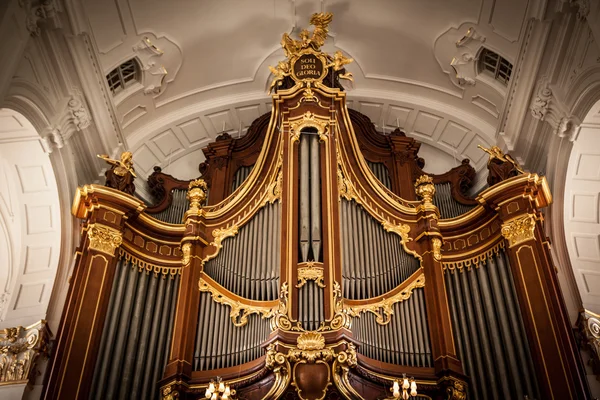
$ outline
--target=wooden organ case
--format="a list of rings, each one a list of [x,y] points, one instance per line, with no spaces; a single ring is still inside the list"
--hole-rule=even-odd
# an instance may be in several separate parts
[[[390,387],[405,374],[416,379],[418,399],[586,399],[589,395],[542,226],[541,209],[552,201],[545,178],[523,171],[512,159],[495,148],[489,149],[490,186],[473,199],[466,194],[476,173],[467,160],[443,175],[427,175],[418,153],[420,143],[397,130],[388,136],[377,133],[368,118],[346,107],[346,96],[339,79],[352,79],[343,66],[351,61],[340,52],[330,56],[321,51],[331,14],[315,14],[311,20],[316,29],[296,41],[285,34],[282,41],[287,59],[274,68],[272,112],[257,119],[240,140],[224,134],[203,150],[207,161],[200,165],[201,180],[180,181],[155,169],[148,182],[158,202],[150,207],[130,194],[99,185],[86,185],[78,190],[72,210],[83,222],[82,238],[44,392],[46,398],[201,399],[217,376],[231,390],[229,396],[212,398],[257,399],[394,399]]]

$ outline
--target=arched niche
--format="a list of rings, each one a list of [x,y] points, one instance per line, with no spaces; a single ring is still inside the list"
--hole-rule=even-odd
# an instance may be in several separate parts
[[[61,233],[62,223],[57,182],[49,155],[41,144],[40,136],[30,121],[18,112],[10,109],[0,109],[0,328],[18,326],[27,326],[41,319],[45,320],[61,252]]]

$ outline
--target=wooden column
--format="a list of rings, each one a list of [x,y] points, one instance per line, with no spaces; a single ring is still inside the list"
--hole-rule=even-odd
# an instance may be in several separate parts
[[[502,234],[505,238],[507,251],[523,318],[539,384],[542,398],[547,399],[586,399],[591,398],[587,384],[562,295],[560,291],[557,276],[549,252],[549,244],[544,234],[541,222],[543,218],[538,209],[551,203],[551,196],[545,179],[533,174],[523,174],[496,185],[486,196],[489,204],[494,204],[502,221]]]
[[[230,161],[234,140],[228,133],[223,133],[217,137],[215,142],[210,143],[203,151],[205,155],[207,167],[206,171],[201,171],[202,175],[206,178],[210,188],[208,202],[210,206],[218,203],[224,199],[230,192],[231,188],[230,171]]]
[[[202,266],[203,251],[207,244],[205,236],[204,212],[200,205],[206,200],[206,193],[207,185],[204,180],[198,179],[190,183],[187,196],[190,203],[190,208],[185,214],[185,232],[181,242],[181,247],[183,255],[182,264],[182,274],[178,292],[172,342],[169,358],[161,384],[164,396],[181,391],[180,386],[191,380],[194,345],[197,328],[200,296],[198,285]]]
[[[393,157],[392,186],[392,190],[401,197],[407,200],[417,200],[414,190],[413,181],[413,171],[417,170],[417,154],[420,147],[420,143],[413,139],[405,136],[400,130],[396,130],[391,135],[387,137]]]
[[[458,394],[466,392],[465,379],[461,361],[457,357],[453,334],[451,317],[447,297],[441,259],[441,251],[443,239],[438,227],[439,211],[432,201],[436,190],[431,177],[424,175],[417,179],[415,184],[416,194],[422,202],[417,208],[419,224],[415,240],[418,251],[422,256],[422,262],[425,278],[425,297],[434,365],[435,372],[441,386],[447,387]]]
[[[78,189],[72,209],[75,216],[84,220],[82,240],[79,248],[65,306],[57,334],[57,339],[49,369],[49,374],[43,398],[48,399],[87,399],[103,328],[118,257],[118,249],[122,242],[122,230],[127,219],[141,212],[145,207],[139,199],[113,189],[96,185],[88,185]]]

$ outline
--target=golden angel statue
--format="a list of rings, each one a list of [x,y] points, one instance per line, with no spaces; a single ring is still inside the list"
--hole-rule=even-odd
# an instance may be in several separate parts
[[[290,67],[288,61],[284,62],[280,61],[277,66],[277,68],[270,66],[268,67],[274,76],[274,78],[269,88],[268,93],[271,93],[276,84],[282,81],[285,77],[290,75]]]
[[[478,148],[489,154],[488,167],[489,172],[487,181],[490,186],[509,178],[524,173],[524,171],[513,157],[509,154],[504,154],[500,148],[495,145],[488,149],[478,144]]]
[[[340,78],[349,80],[353,82],[353,77],[351,72],[345,72],[344,66],[354,61],[352,58],[345,57],[341,51],[337,50],[334,54],[333,60],[328,64],[327,63],[326,67],[333,67],[334,71],[343,71],[339,76]]]
[[[108,187],[114,188],[129,194],[133,195],[135,191],[134,178],[137,177],[133,166],[132,153],[128,151],[124,151],[121,155],[119,160],[110,159],[108,155],[102,154],[97,156],[111,165],[111,168],[105,172],[106,180],[105,185]]]

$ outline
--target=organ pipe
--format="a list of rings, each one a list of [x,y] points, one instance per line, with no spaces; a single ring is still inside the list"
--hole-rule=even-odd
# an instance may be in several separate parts
[[[455,218],[471,210],[475,206],[466,205],[462,204],[455,200],[452,194],[452,186],[450,182],[441,183],[435,184],[436,191],[433,198],[433,202],[438,208],[441,218]]]
[[[138,398],[158,398],[157,382],[165,367],[166,355],[171,338],[170,327],[173,323],[177,289],[179,277],[175,277],[152,273],[140,269],[129,261],[120,260],[117,265],[117,270],[110,296],[109,305],[93,377],[92,389],[88,398],[93,399],[117,398],[121,399]]]
[[[467,374],[473,377],[469,388],[471,399],[522,398],[526,395],[530,398],[539,398],[528,342],[524,330],[512,277],[504,250],[500,249],[497,253],[470,270],[465,267],[459,270],[446,270],[445,275],[447,292],[458,353]]]
[[[200,306],[198,318],[198,328],[195,347],[193,368],[197,371],[226,368],[249,362],[263,355],[262,345],[268,338],[271,332],[269,319],[263,319],[257,315],[248,315],[248,323],[241,327],[234,326],[229,315],[229,307],[212,301],[210,293],[202,293],[200,299]]]
[[[415,289],[409,299],[393,304],[394,313],[389,324],[381,325],[376,322],[376,316],[369,312],[353,319],[352,326],[353,337],[359,343],[358,352],[372,359],[392,364],[417,367],[433,367],[433,361],[430,340],[430,336],[423,289]]]
[[[262,301],[273,300],[278,297],[280,252],[280,206],[278,201],[272,204],[268,204],[261,209],[241,228],[236,236],[224,240],[222,249],[215,258],[208,261],[205,265],[204,272],[222,286],[233,293],[249,299]]]
[[[342,199],[340,203],[340,229],[342,237],[342,273],[344,297],[348,299],[357,300],[372,298],[388,292],[396,287],[404,281],[420,267],[419,260],[405,252],[402,246],[398,235],[385,231],[381,224],[369,215],[361,206],[354,202]]]

